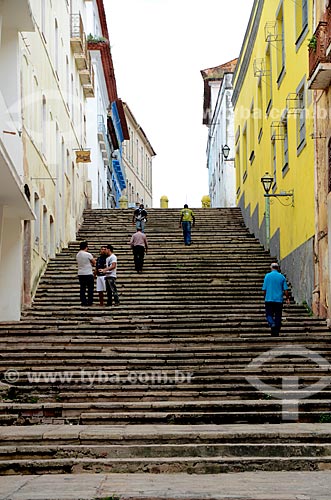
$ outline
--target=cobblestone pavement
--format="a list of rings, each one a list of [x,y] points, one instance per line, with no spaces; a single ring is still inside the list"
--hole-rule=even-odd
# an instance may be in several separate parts
[[[261,500],[331,500],[331,472],[325,471],[318,472],[259,472],[211,475],[165,474],[91,474],[27,476],[4,476],[0,478],[0,500],[107,500],[114,496],[124,499],[169,499]]]

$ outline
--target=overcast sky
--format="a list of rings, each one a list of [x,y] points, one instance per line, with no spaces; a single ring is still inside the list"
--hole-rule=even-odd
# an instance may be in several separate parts
[[[206,162],[207,127],[202,125],[203,95],[203,83],[200,70],[219,65],[238,57],[254,0],[105,0],[110,40],[119,97],[128,104],[136,119],[143,129],[157,154],[153,161],[153,207],[159,207],[160,195],[168,195],[170,207],[180,207],[186,202],[192,207],[201,207],[201,196],[208,194],[208,179]]]

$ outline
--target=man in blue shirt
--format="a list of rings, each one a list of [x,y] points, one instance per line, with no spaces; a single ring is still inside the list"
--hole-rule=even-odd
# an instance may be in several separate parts
[[[271,336],[279,336],[281,325],[284,291],[286,298],[286,303],[290,303],[288,288],[285,277],[280,271],[278,263],[271,263],[271,271],[265,275],[264,282],[262,288],[264,292],[266,317],[268,323],[271,328]]]

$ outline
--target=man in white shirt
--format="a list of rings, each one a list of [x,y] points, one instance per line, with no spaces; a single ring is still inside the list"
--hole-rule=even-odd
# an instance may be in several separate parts
[[[78,277],[80,285],[80,300],[82,306],[92,306],[93,302],[94,283],[93,268],[96,262],[92,254],[88,252],[88,245],[87,241],[80,242],[80,251],[76,254],[76,259],[78,267]],[[86,288],[87,290],[87,298],[86,295]]]
[[[107,295],[107,306],[112,306],[112,297],[114,297],[114,305],[117,306],[119,305],[119,298],[117,289],[116,284],[116,280],[117,274],[116,276],[117,266],[117,258],[113,251],[113,245],[107,245],[107,250],[108,256],[106,260],[106,267],[100,271],[105,274],[106,287]]]

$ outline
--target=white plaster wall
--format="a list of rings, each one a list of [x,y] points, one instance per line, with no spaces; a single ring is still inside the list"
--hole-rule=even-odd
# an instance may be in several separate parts
[[[91,162],[88,166],[88,177],[91,182],[92,194],[92,208],[107,208],[107,167],[103,159],[98,139],[98,117],[103,116],[104,124],[107,132],[107,119],[108,109],[110,105],[102,61],[100,51],[96,50],[91,52],[92,63],[94,68],[95,80],[95,97],[87,100],[86,110],[87,114],[87,142],[88,146],[91,150]],[[102,32],[96,2],[87,2],[86,14],[87,30],[87,34],[91,33],[95,36],[102,36]],[[111,162],[111,158],[109,158],[109,163]]]
[[[20,319],[21,305],[22,269],[22,222],[16,218],[8,218],[8,213],[5,208],[0,206],[0,247],[1,251],[0,256],[0,321],[17,321]]]
[[[212,120],[209,129],[207,151],[207,161],[209,181],[209,192],[212,207],[232,207],[236,205],[235,186],[235,171],[233,158],[234,156],[234,115],[231,101],[232,93],[232,74],[225,74],[222,85],[219,89],[214,109]],[[229,145],[230,151],[229,157],[226,162],[221,151],[225,144]],[[213,89],[216,90],[216,84]]]

